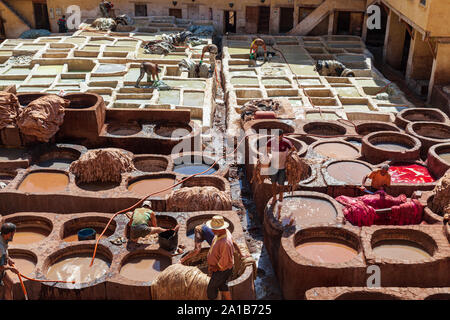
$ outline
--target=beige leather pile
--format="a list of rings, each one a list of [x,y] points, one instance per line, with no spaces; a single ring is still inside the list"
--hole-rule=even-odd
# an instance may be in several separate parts
[[[0,91],[0,130],[10,125],[16,126],[16,117],[20,114],[21,110],[19,102],[16,96],[12,93]]]
[[[175,212],[185,212],[187,209],[186,204],[189,203],[189,211],[198,211],[221,210],[231,210],[232,206],[232,201],[230,196],[227,192],[221,191],[217,188],[212,186],[205,186],[201,187],[197,186],[195,187],[184,187],[172,192],[167,201],[167,210]]]
[[[22,109],[22,111],[17,117],[16,123],[22,133],[22,134],[33,137],[37,140],[43,142],[47,142],[55,135],[59,128],[63,124],[64,118],[64,109],[70,105],[70,101],[62,98],[56,95],[47,95],[34,100],[26,107]]]
[[[122,178],[121,174],[125,172],[130,172],[136,169],[133,163],[133,153],[117,148],[105,148],[103,149],[94,149],[90,150],[84,154],[76,161],[72,162],[69,169],[77,178],[77,181],[82,183],[97,182],[113,182],[120,183]]]
[[[433,212],[443,216],[445,214],[450,214],[450,168],[442,178],[438,181],[434,190],[434,195],[432,203],[432,208]]]
[[[287,157],[285,166],[286,170],[286,179],[291,189],[291,192],[295,191],[296,188],[299,182],[307,178],[309,173],[309,167],[305,160],[299,156],[297,152],[290,152]]]

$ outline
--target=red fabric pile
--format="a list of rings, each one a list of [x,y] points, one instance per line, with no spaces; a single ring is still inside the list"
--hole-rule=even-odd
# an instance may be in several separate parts
[[[403,225],[418,224],[422,221],[423,207],[417,199],[408,199],[404,194],[397,197],[393,197],[383,192],[377,192],[376,194],[357,197],[340,196],[336,198],[337,201],[346,206],[344,213],[345,218],[354,225],[358,226],[385,225]],[[391,212],[385,213],[377,213],[376,209],[391,208]]]
[[[404,183],[411,184],[430,183],[436,181],[431,175],[426,167],[421,165],[413,164],[399,163],[394,165],[389,168],[389,172],[391,175],[391,179],[392,183]]]

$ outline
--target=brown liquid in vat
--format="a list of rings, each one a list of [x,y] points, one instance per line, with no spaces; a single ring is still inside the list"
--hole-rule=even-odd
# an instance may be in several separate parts
[[[78,240],[78,234],[76,233],[72,235],[70,235],[68,236],[63,239],[66,242],[77,242]],[[98,239],[100,235],[97,231],[96,235],[96,239]],[[106,234],[101,238],[105,238]]]
[[[377,147],[385,150],[392,151],[404,151],[410,149],[410,148],[404,145],[395,143],[379,143],[374,145]]]
[[[342,143],[334,142],[329,142],[327,143],[322,143],[314,147],[314,151],[324,156],[336,159],[345,159],[354,158],[358,156],[358,151],[350,146]]]
[[[443,153],[437,155],[447,163],[450,164],[450,152],[446,153]]]
[[[26,244],[38,242],[42,240],[48,236],[49,232],[44,229],[35,227],[27,227],[23,228],[17,228],[16,232],[15,232],[12,244]]]
[[[92,257],[92,253],[81,253],[76,256],[70,256],[61,260],[50,266],[47,272],[46,278],[52,280],[74,281],[77,283],[87,283],[99,278],[105,274],[109,269],[109,263],[97,255],[91,268],[90,265],[89,267]]]
[[[128,190],[140,195],[144,196],[149,194],[160,190],[165,189],[173,185],[176,181],[172,178],[155,178],[153,179],[143,179],[133,183],[129,185]],[[170,189],[158,193],[151,196],[163,197],[163,196],[172,192],[172,188],[168,188]]]
[[[308,225],[322,223],[326,224],[335,222],[337,213],[333,205],[329,201],[316,198],[300,197],[290,197],[283,200],[281,212],[281,217],[288,216],[294,211],[293,217],[295,217],[296,223],[298,225]]]
[[[296,248],[297,252],[304,257],[313,261],[323,263],[341,263],[346,262],[354,258],[358,253],[356,250],[342,243],[336,242],[334,241],[321,240],[317,241],[312,241],[300,244]]]
[[[411,261],[429,258],[431,257],[420,245],[414,242],[406,240],[384,240],[377,243],[373,250],[374,254],[379,257],[392,259],[399,260],[407,260]]]
[[[371,169],[365,165],[357,162],[352,162],[348,161],[348,162],[342,161],[344,162],[337,162],[330,165],[327,169],[329,175],[339,181],[345,182],[349,184],[361,184],[362,180],[364,176],[371,172]]]
[[[45,192],[56,192],[63,191],[69,183],[69,177],[63,173],[45,172],[36,172],[28,174],[19,186],[17,190],[24,192],[36,193]]]
[[[131,259],[121,268],[120,273],[123,276],[131,280],[140,281],[150,281],[156,279],[157,275],[171,264],[169,257],[159,256],[157,257],[136,257]]]
[[[35,263],[32,258],[24,254],[15,254],[10,256],[11,260],[13,260],[14,264],[21,274],[28,275],[29,275],[33,272],[35,267]],[[17,276],[13,273],[11,271],[7,271],[7,272],[12,279]]]

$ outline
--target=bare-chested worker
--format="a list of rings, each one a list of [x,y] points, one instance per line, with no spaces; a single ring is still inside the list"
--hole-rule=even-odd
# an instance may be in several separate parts
[[[256,60],[257,56],[257,52],[259,48],[260,47],[262,46],[264,50],[264,61],[267,61],[267,50],[266,45],[263,39],[259,38],[256,38],[252,43],[250,49],[250,59],[252,59]]]
[[[146,73],[148,75],[146,76],[151,76],[151,80],[153,81],[160,80],[159,78],[159,74],[162,70],[159,68],[158,64],[150,62],[142,62],[142,63],[140,67],[140,75],[136,82],[135,88],[139,88],[139,84]]]
[[[218,49],[216,45],[212,44],[207,44],[209,45],[204,46],[202,50],[202,54],[201,56],[200,63],[198,64],[202,64],[205,53],[209,52],[210,66],[211,64],[211,69],[214,73],[215,68],[216,56],[218,52]]]

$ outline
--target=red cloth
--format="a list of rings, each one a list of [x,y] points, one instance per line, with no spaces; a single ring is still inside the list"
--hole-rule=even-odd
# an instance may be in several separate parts
[[[337,201],[346,206],[344,213],[345,218],[353,224],[358,226],[385,225],[400,225],[419,224],[422,220],[423,206],[415,199],[409,199],[403,194],[397,197],[393,197],[383,192],[380,192],[373,195],[366,195],[354,198],[345,196],[340,196],[336,198]],[[387,213],[377,213],[375,209],[383,209],[386,208],[391,208],[391,212]]]
[[[267,146],[271,148],[272,151],[284,152],[292,148],[293,146],[293,144],[287,139],[283,137],[280,142],[278,137],[274,137],[268,141]]]
[[[435,181],[426,167],[421,165],[413,164],[404,164],[400,163],[389,168],[389,172],[391,175],[391,183],[404,183],[411,184],[430,183]]]

